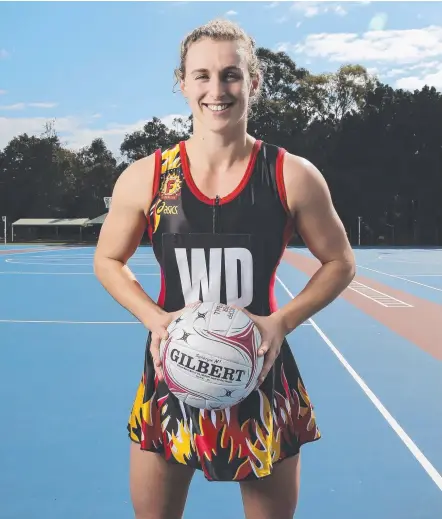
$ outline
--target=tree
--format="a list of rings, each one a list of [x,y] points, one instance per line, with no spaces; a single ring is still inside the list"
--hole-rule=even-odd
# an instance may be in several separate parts
[[[304,69],[298,68],[295,62],[284,52],[273,52],[264,48],[258,48],[257,53],[263,67],[263,79],[261,91],[261,95],[253,107],[248,127],[250,133],[266,141],[291,149],[296,145],[297,139],[303,132],[308,122],[308,116],[303,105],[299,91],[301,80],[309,73]]]
[[[153,153],[157,148],[165,148],[187,138],[190,125],[190,121],[184,121],[181,119],[174,119],[174,129],[168,128],[159,118],[155,117],[152,120],[146,123],[141,131],[136,131],[131,134],[125,136],[124,140],[120,148],[122,154],[131,162],[147,156]]]
[[[40,137],[30,136],[24,134],[11,140],[1,154],[0,165],[0,183],[3,187],[3,195],[6,212],[10,218],[21,217],[31,217],[37,214],[46,217],[59,215],[61,211],[61,201],[65,187],[64,176],[64,163],[69,160],[69,153],[61,147],[58,137],[53,135]]]
[[[97,138],[89,146],[82,149],[77,156],[81,173],[75,177],[76,207],[76,213],[81,207],[82,215],[95,216],[104,210],[103,197],[110,196],[115,182],[118,175],[117,163],[112,153],[107,148],[104,142],[101,138]]]
[[[358,65],[352,65],[348,64],[340,67],[336,73],[307,74],[303,77],[301,83],[304,103],[309,113],[312,118],[318,118],[323,121],[331,118],[337,122],[341,121],[346,114],[353,111],[358,111],[364,106],[367,94],[375,88],[376,82],[374,78],[369,75],[365,67]]]

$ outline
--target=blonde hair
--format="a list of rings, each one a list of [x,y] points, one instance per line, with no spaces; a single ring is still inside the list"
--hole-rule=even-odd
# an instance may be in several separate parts
[[[204,38],[208,38],[217,41],[239,41],[246,53],[249,74],[251,79],[256,78],[261,79],[262,75],[262,67],[256,52],[256,45],[254,39],[247,34],[239,25],[229,20],[219,19],[215,19],[195,29],[187,35],[181,44],[180,55],[180,65],[175,70],[176,83],[184,79],[185,75],[185,63],[189,47],[194,43]],[[255,97],[259,96],[257,90]]]

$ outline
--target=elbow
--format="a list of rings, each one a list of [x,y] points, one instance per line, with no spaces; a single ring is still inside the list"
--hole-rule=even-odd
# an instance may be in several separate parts
[[[349,284],[355,277],[356,273],[356,265],[357,264],[353,263],[352,264],[348,266],[348,280]]]
[[[93,261],[93,269],[94,273],[98,280],[102,283],[111,275],[117,271],[128,271],[130,272],[125,262],[120,259],[113,258],[102,254],[95,253]]]
[[[95,275],[99,271],[101,263],[102,263],[102,256],[97,253],[97,251],[96,251],[93,257],[93,268]]]
[[[96,258],[94,258],[93,265],[93,272],[95,276],[100,282],[102,281],[102,277],[103,269],[102,261]]]
[[[356,262],[354,254],[351,249],[342,253],[337,257],[331,260],[335,265],[336,271],[339,277],[346,286],[351,283],[354,278],[356,274]]]
[[[95,276],[101,281],[103,277],[103,276],[108,269],[109,263],[109,258],[106,257],[100,254],[95,253],[93,260],[93,271]]]
[[[356,274],[356,262],[355,257],[353,253],[352,252],[349,256],[344,259],[343,264],[343,269],[346,277],[349,283],[353,280]]]

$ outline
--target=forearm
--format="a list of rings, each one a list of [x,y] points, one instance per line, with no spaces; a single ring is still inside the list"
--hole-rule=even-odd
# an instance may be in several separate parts
[[[284,306],[279,309],[277,313],[282,320],[288,333],[304,322],[336,299],[352,280],[354,276],[354,265],[348,262],[335,260],[326,263],[322,265],[309,281],[305,287],[294,299]]]
[[[155,317],[163,314],[164,312],[145,292],[128,267],[119,261],[108,258],[96,258],[94,265],[95,275],[106,290],[117,302],[125,308],[141,322],[146,328],[151,329],[151,324]]]

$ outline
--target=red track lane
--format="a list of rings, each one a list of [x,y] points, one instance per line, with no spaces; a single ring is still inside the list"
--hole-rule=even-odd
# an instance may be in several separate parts
[[[437,325],[442,315],[442,305],[437,304],[383,284],[370,278],[356,275],[355,280],[413,306],[413,307],[398,308],[392,307],[386,308],[350,289],[346,289],[340,296],[399,335],[411,342],[438,360],[442,360],[442,327]],[[309,258],[302,254],[286,251],[282,258],[288,263],[309,276],[313,275],[318,269],[320,265],[316,259]]]

